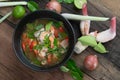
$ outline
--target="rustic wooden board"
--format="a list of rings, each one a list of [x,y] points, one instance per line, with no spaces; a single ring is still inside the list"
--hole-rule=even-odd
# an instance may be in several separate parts
[[[116,6],[120,1],[118,0],[114,0],[114,3],[111,3],[113,2],[109,0],[103,1],[105,0],[88,0],[88,9],[89,15],[102,16],[113,17],[111,16],[116,15],[117,17],[117,35],[115,39],[109,42],[104,44],[105,46],[109,51],[109,53],[107,54],[99,54],[96,52],[91,48],[90,47],[88,48],[82,53],[80,55],[74,54],[72,58],[76,61],[77,64],[81,69],[84,73],[84,80],[120,80],[120,75],[119,77],[120,71],[120,51],[119,49],[120,45],[117,43],[120,43],[119,37],[120,39],[120,33],[119,35],[120,27],[119,29],[120,24],[119,17],[120,11],[119,12],[120,7]],[[12,16],[11,15],[4,23],[0,24],[0,64],[0,76],[1,80],[28,80],[26,79],[35,80],[73,80],[68,73],[64,73],[62,72],[58,69],[48,72],[37,72],[30,69],[26,67],[19,61],[15,55],[14,51],[12,47],[12,37],[14,30],[12,27],[15,27],[15,24],[17,24],[18,20],[14,20]],[[99,65],[97,69],[93,71],[87,71],[83,66],[83,61],[86,55],[91,54],[91,53],[97,55],[99,60]],[[97,30],[100,31],[104,30],[108,28],[109,28],[109,21],[105,21],[107,22],[92,22],[91,27],[91,31]],[[62,4],[62,12],[66,12],[78,14],[81,14],[81,10],[76,9],[73,5],[70,5]],[[12,10],[12,6],[11,8],[0,8],[0,15],[4,15],[11,10]],[[39,0],[40,7],[43,8],[48,1],[49,0]],[[75,29],[79,27],[79,22],[77,21],[75,21],[71,23]],[[118,7],[118,10],[116,9],[115,8]],[[119,14],[116,14],[117,11]],[[114,10],[115,9],[116,12],[115,13]],[[77,36],[79,36],[78,34]]]

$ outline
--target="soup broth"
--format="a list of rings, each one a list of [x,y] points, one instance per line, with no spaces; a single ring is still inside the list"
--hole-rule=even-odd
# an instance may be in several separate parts
[[[21,45],[24,53],[27,58],[29,59],[31,63],[36,65],[39,66],[51,66],[56,64],[60,62],[64,57],[68,47],[68,36],[64,28],[64,27],[63,23],[59,21],[55,21],[50,19],[38,19],[31,23],[26,24],[26,26],[25,30],[22,35],[21,40]]]

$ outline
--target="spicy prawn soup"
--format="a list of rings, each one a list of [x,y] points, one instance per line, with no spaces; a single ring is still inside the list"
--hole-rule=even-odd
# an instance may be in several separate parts
[[[54,65],[58,63],[62,60],[63,60],[64,57],[66,52],[67,52],[68,46],[68,36],[63,26],[64,26],[62,22],[49,19],[39,19],[31,23],[26,24],[26,26],[25,30],[22,35],[21,39],[21,43],[23,51],[25,55],[30,61],[31,63],[36,65],[39,66],[46,66],[46,67]]]

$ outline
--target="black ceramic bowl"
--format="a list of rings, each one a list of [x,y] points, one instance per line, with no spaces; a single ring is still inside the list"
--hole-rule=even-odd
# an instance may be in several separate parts
[[[71,25],[68,20],[61,16],[61,15],[51,11],[45,10],[39,10],[41,11],[36,11],[31,13],[27,15],[22,19],[21,20],[16,27],[13,38],[13,46],[16,54],[20,61],[25,65],[34,70],[41,71],[46,71],[59,67],[65,63],[71,56],[72,55],[75,42],[75,34],[73,29]],[[66,29],[69,39],[69,47],[67,52],[63,60],[59,63],[53,66],[47,67],[40,67],[30,63],[30,62],[24,54],[21,46],[21,36],[25,28],[25,25],[30,22],[37,20],[35,19],[40,19],[42,18],[46,18],[55,20],[60,21],[62,21],[64,25],[65,30]]]

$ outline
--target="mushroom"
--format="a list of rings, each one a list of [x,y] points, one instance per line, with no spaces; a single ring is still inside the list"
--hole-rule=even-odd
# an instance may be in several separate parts
[[[110,24],[111,22],[110,28],[97,34],[96,39],[99,43],[100,42],[104,43],[109,41],[115,38],[116,34],[116,17],[114,17],[112,18]]]

